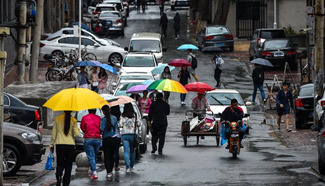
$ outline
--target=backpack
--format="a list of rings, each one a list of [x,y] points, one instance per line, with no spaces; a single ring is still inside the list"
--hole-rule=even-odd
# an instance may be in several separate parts
[[[224,64],[224,61],[222,57],[220,56],[215,56],[215,67],[221,69],[222,69],[222,64]]]
[[[197,67],[197,61],[196,57],[195,57],[191,55],[192,58],[191,63],[191,67],[194,69],[198,68]]]
[[[261,83],[263,83],[264,79],[264,74],[262,70],[259,70],[256,74],[255,79],[256,77],[256,82]]]

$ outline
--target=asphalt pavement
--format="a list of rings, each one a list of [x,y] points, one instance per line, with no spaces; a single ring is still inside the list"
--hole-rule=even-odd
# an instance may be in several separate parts
[[[237,159],[233,159],[231,154],[223,147],[217,147],[215,137],[207,137],[197,145],[195,136],[188,138],[188,146],[184,147],[181,133],[181,123],[184,119],[184,112],[190,108],[191,100],[195,97],[196,93],[187,93],[186,106],[181,106],[179,94],[171,92],[170,101],[171,113],[168,117],[168,126],[165,147],[163,151],[164,155],[151,154],[151,143],[148,144],[148,151],[141,156],[140,160],[136,162],[135,173],[129,174],[124,173],[125,168],[122,164],[120,172],[114,172],[113,180],[105,180],[106,173],[103,166],[99,163],[99,180],[88,180],[87,174],[76,174],[74,165],[71,185],[170,185],[324,185],[322,177],[312,168],[317,160],[317,154],[314,146],[302,149],[297,148],[293,149],[282,144],[274,134],[272,126],[260,123],[265,119],[263,108],[259,103],[249,107],[251,132],[243,141],[244,148]],[[251,71],[250,66],[246,61],[236,60],[231,57],[227,57],[221,77],[222,83],[222,88],[238,89],[245,101],[251,101],[251,95],[253,91],[253,86],[250,75]],[[146,13],[138,13],[131,11],[124,37],[120,36],[109,37],[120,43],[122,47],[127,47],[132,33],[145,31],[152,32],[160,32],[159,21],[159,11],[158,6],[148,6]],[[186,58],[186,52],[175,50],[179,45],[192,42],[192,38],[188,38],[187,10],[178,10],[182,19],[180,39],[175,40],[174,36],[172,17],[176,14],[169,6],[165,6],[169,21],[167,39],[164,39],[164,46],[168,49],[164,54],[164,64],[176,58]],[[200,81],[213,85],[217,84],[213,77],[213,65],[210,61],[214,53],[203,53],[195,51],[198,61],[197,74]],[[55,185],[55,171],[51,171],[34,181],[31,185]],[[177,79],[178,67],[172,73],[172,79]],[[230,52],[226,52],[223,56],[232,56]]]

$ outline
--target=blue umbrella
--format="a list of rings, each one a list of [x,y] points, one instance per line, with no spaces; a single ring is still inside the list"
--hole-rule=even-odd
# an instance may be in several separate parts
[[[101,64],[100,67],[114,74],[118,74],[116,69],[110,65],[106,64]]]
[[[82,23],[81,24],[81,28],[88,31],[92,31],[90,29],[86,24]],[[79,22],[75,22],[75,23],[72,24],[74,25],[79,25]]]
[[[179,50],[186,50],[190,49],[194,50],[198,50],[198,47],[194,46],[196,45],[190,44],[184,44],[180,46],[176,49]]]
[[[95,67],[99,66],[96,62],[92,61],[82,61],[78,62],[75,66],[80,66],[78,67],[85,66],[95,66]]]
[[[252,63],[265,66],[274,67],[271,62],[265,59],[261,58],[257,58],[251,61],[251,63]]]
[[[155,81],[156,80],[147,80],[143,82],[142,81],[142,85],[150,85],[151,83]]]
[[[165,67],[167,67],[168,66],[170,71],[171,71],[175,69],[175,67],[171,66],[170,66],[167,64],[160,64],[154,68],[151,72],[153,73],[151,74],[160,74],[164,71]]]

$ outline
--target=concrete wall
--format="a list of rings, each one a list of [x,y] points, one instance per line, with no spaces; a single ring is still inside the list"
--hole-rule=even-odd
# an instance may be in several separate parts
[[[278,28],[288,27],[290,24],[297,33],[300,29],[306,28],[306,0],[278,0],[278,13],[279,17],[278,22]]]
[[[235,3],[230,5],[229,11],[227,19],[226,27],[231,31],[234,36],[236,35],[236,5]],[[219,0],[212,0],[212,13],[211,17],[212,16],[211,20],[213,21],[215,14],[217,10]]]

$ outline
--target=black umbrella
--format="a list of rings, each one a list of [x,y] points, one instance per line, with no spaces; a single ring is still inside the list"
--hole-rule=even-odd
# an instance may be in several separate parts
[[[253,60],[252,59],[251,63],[257,64],[265,66],[274,67],[271,63],[271,62],[265,59],[261,58],[257,58]]]

